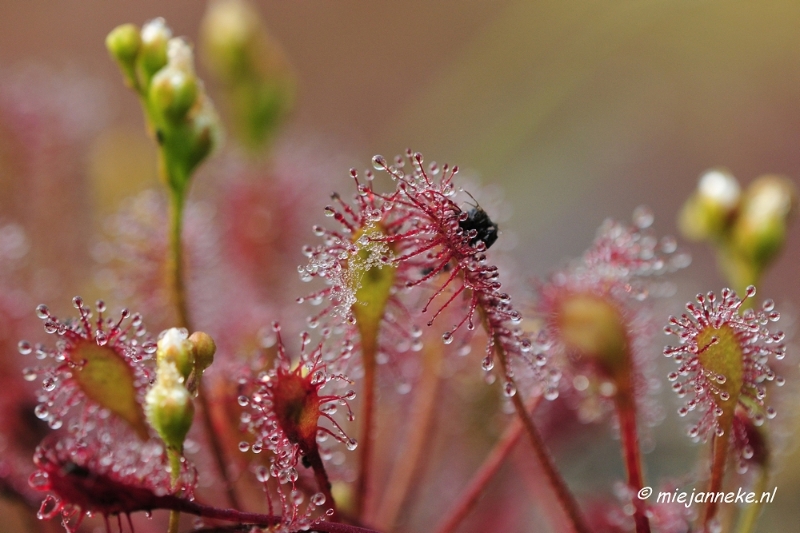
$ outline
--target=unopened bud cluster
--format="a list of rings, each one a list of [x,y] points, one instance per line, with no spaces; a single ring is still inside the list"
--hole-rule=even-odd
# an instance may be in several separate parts
[[[686,202],[680,215],[679,222],[683,234],[689,239],[710,241],[718,247],[720,262],[728,278],[741,290],[748,285],[757,283],[763,271],[777,255],[785,241],[788,221],[797,200],[797,192],[793,183],[786,177],[775,175],[765,175],[758,178],[747,189],[742,190],[736,178],[727,171],[715,169],[707,172],[700,179],[697,190]]]
[[[295,91],[295,82],[287,61],[278,45],[271,37],[262,23],[255,8],[243,0],[217,0],[210,3],[202,28],[202,51],[205,62],[226,90],[241,141],[248,147],[256,150],[271,138],[293,106]]]
[[[160,17],[147,23],[140,29],[129,23],[117,27],[107,36],[106,45],[110,53],[117,61],[128,85],[139,94],[151,131],[162,151],[162,166],[170,188],[183,190],[192,172],[221,142],[221,125],[216,111],[194,69],[194,56],[190,44],[182,38],[173,37],[170,29]]]
[[[202,373],[212,362],[215,349],[214,341],[204,332],[196,332],[189,336],[185,329],[172,328],[162,333],[158,341],[156,353],[157,367],[156,382],[148,392],[146,398],[146,411],[148,420],[168,447],[175,450],[182,450],[184,441],[192,424],[194,413],[193,396]]]

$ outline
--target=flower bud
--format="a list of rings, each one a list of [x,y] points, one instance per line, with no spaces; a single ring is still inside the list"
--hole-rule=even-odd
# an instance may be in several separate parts
[[[156,358],[159,369],[162,365],[169,364],[173,364],[184,380],[188,378],[195,366],[194,355],[194,346],[188,338],[188,332],[182,328],[173,328],[163,331],[157,343]]]
[[[257,10],[249,3],[243,0],[218,0],[210,4],[202,26],[202,48],[204,59],[212,73],[218,77],[228,92],[226,100],[230,102],[235,122],[242,141],[251,148],[259,149],[270,139],[292,108],[295,96],[295,82],[289,65],[279,45],[273,40],[260,20]]]
[[[187,434],[192,424],[194,412],[194,407],[191,395],[183,384],[183,380],[174,363],[170,362],[165,362],[158,365],[156,384],[148,391],[145,399],[147,416],[149,422],[169,448],[181,451]]]
[[[728,226],[740,202],[741,190],[738,182],[734,176],[725,170],[715,169],[706,172],[700,179],[697,190],[684,205],[679,217],[679,227],[686,238],[697,240],[709,239],[716,240],[720,239]]]
[[[170,122],[175,123],[179,122],[185,117],[197,98],[197,81],[195,75],[173,68],[168,67],[160,70],[153,78],[150,87],[150,99],[157,110]]]
[[[240,0],[217,0],[210,3],[202,24],[202,37],[206,59],[215,73],[226,81],[230,81],[245,74],[250,67],[249,63],[257,51],[258,40],[263,32],[257,12],[250,4]]]
[[[748,188],[744,196],[740,212],[732,229],[731,240],[734,251],[749,260],[758,269],[762,269],[773,260],[782,247],[786,239],[787,223],[796,201],[796,190],[792,182],[783,176],[765,175],[754,181]]]
[[[141,52],[139,56],[139,63],[148,81],[159,70],[167,64],[167,53],[168,43],[172,36],[172,32],[163,18],[156,18],[146,23],[143,27],[141,33]]]
[[[106,47],[114,58],[123,66],[127,68],[132,68],[135,61],[141,45],[141,39],[139,30],[134,24],[124,24],[117,27],[109,33],[106,39]]]
[[[215,343],[212,337],[206,333],[198,331],[191,334],[188,340],[192,343],[194,356],[195,368],[196,373],[200,374],[213,363],[216,347]]]

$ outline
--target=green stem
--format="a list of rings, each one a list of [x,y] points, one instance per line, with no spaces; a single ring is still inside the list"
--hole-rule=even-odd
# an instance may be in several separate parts
[[[179,482],[182,464],[181,457],[181,452],[169,447],[167,451],[170,465],[172,487],[173,493],[177,493],[179,486]],[[171,510],[169,518],[168,533],[178,533],[179,525],[180,512],[176,510]]]
[[[755,526],[762,509],[762,505],[761,498],[757,495],[762,494],[766,491],[769,475],[768,467],[760,467],[760,472],[753,490],[757,497],[754,503],[750,504],[745,508],[740,517],[736,529],[737,533],[753,533]]]
[[[187,293],[185,283],[182,238],[183,216],[185,201],[185,191],[171,189],[170,196],[170,231],[169,235],[170,269],[170,275],[172,294],[177,314],[178,326],[189,329],[190,323],[187,301]]]
[[[185,190],[170,185],[169,269],[170,275],[170,285],[177,314],[178,326],[192,330],[187,301],[187,293],[184,274],[184,251],[182,242],[183,217],[185,202]],[[206,387],[203,381],[199,381],[197,394],[201,408],[201,414],[207,437],[210,444],[217,468],[224,483],[229,505],[238,508],[239,504],[233,483],[229,477],[223,447],[219,435],[214,429]],[[172,184],[176,182],[175,176],[170,176],[171,168],[162,152],[160,164],[166,184]]]

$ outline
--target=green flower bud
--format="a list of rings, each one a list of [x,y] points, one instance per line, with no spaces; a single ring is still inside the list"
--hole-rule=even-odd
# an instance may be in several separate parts
[[[169,448],[180,451],[190,428],[191,428],[194,412],[194,407],[191,395],[183,384],[183,380],[175,365],[171,362],[159,363],[156,382],[148,392],[145,399],[147,417],[149,422]]]
[[[794,184],[788,179],[782,176],[766,175],[755,180],[746,191],[741,209],[731,232],[731,242],[734,251],[748,260],[758,269],[762,269],[775,258],[785,242],[788,220],[796,200],[796,190]]]
[[[684,205],[679,218],[679,227],[685,237],[694,240],[701,240],[706,239],[717,240],[721,239],[726,229],[730,225],[731,219],[740,203],[741,191],[739,184],[735,177],[727,171],[720,169],[707,171],[700,179],[697,190]]]
[[[262,23],[257,10],[249,3],[243,0],[217,0],[210,3],[201,31],[203,57],[210,70],[221,81],[228,93],[226,100],[230,103],[232,113],[241,141],[251,149],[258,150],[271,138],[291,110],[295,99],[295,83],[290,66],[281,48],[271,37]]]
[[[162,114],[168,122],[177,123],[183,120],[196,100],[198,91],[196,75],[174,68],[167,67],[160,70],[152,79],[149,93],[150,99],[156,110]]]
[[[157,344],[156,357],[159,370],[163,364],[173,364],[184,380],[188,378],[195,366],[194,353],[194,345],[188,338],[188,333],[185,329],[172,328],[165,331],[161,334]]]
[[[128,68],[132,68],[135,61],[141,45],[141,40],[139,28],[132,24],[124,24],[117,27],[109,33],[106,39],[106,47],[114,58],[123,66]]]
[[[167,64],[167,53],[168,43],[172,36],[172,32],[163,18],[157,18],[146,23],[143,27],[141,33],[141,52],[139,56],[139,63],[146,80],[150,80],[155,73]]]

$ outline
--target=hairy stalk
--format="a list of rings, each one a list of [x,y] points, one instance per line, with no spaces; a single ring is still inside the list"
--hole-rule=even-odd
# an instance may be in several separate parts
[[[619,419],[622,450],[628,481],[628,486],[631,492],[634,506],[634,519],[636,527],[636,533],[650,533],[650,526],[646,511],[646,502],[635,496],[643,487],[643,476],[636,417],[637,413],[632,390],[622,390],[617,394],[615,403]]]
[[[416,397],[409,416],[407,427],[412,428],[402,448],[403,452],[402,461],[395,462],[378,514],[374,521],[378,528],[389,530],[395,524],[398,515],[407,497],[412,480],[418,473],[426,441],[431,432],[431,427],[440,380],[439,372],[441,367],[443,352],[441,343],[426,343],[423,355],[423,367]]]
[[[332,521],[338,521],[338,514],[335,501],[331,492],[331,484],[318,450],[317,449],[305,456],[314,472],[316,481],[320,491],[325,495],[326,502],[333,511],[333,515],[330,517]]]
[[[359,441],[360,452],[358,473],[355,496],[355,515],[361,519],[364,519],[365,512],[369,509],[367,500],[370,488],[369,477],[374,436],[376,368],[377,343],[369,342],[364,342],[364,336],[362,336],[362,358],[364,370],[363,389],[363,401],[361,413],[362,426]]]
[[[455,503],[435,531],[437,533],[452,533],[468,515],[487,486],[489,482],[494,476],[515,447],[523,433],[523,426],[519,420],[515,419],[505,431],[459,496]],[[538,395],[529,401],[527,410],[532,413],[541,401],[542,396]]]
[[[521,394],[517,393],[511,397],[512,402],[523,427],[529,438],[537,458],[551,487],[554,491],[561,506],[576,533],[591,533],[589,529],[575,499],[558,471],[550,454],[546,448],[542,438],[523,402]],[[508,363],[506,353],[500,340],[496,339],[496,350],[504,375],[508,376]]]
[[[167,451],[170,465],[172,486],[173,492],[177,492],[179,485],[179,481],[181,470],[181,452],[169,447]],[[180,515],[180,511],[172,510],[170,512],[168,528],[168,533],[178,533]]]
[[[732,423],[723,424],[719,424],[724,428],[724,432],[722,436],[714,435],[712,443],[712,465],[711,476],[709,484],[708,492],[712,493],[716,493],[721,491],[728,455],[731,429]],[[718,504],[713,498],[708,500],[705,505],[702,517],[702,525],[704,529],[708,529],[709,524],[714,518],[718,508]]]

